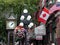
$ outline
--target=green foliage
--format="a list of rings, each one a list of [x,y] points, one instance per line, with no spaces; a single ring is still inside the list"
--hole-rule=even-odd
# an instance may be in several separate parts
[[[5,26],[6,26],[5,22],[5,18],[3,17],[1,18],[0,19],[0,40],[6,41],[6,39],[7,35]]]
[[[10,9],[13,8],[14,15],[15,14],[17,14],[18,18],[18,22],[19,20],[19,18],[21,14],[23,9],[26,8],[27,8],[30,14],[33,15],[34,11],[35,13],[38,7],[37,8],[37,4],[38,0],[33,0],[35,1],[31,0],[0,0],[0,37],[4,37],[3,38],[5,41],[7,36],[6,30],[6,26],[5,21],[6,21],[4,16],[4,12],[6,12]]]
[[[37,0],[32,1],[34,0],[0,0],[0,5],[4,7],[1,8],[5,7],[3,8],[10,7],[18,7],[19,9],[19,5],[21,9],[21,5],[23,9],[25,7],[31,10],[35,11],[35,10],[37,7]],[[30,10],[30,12],[31,12],[31,11]]]

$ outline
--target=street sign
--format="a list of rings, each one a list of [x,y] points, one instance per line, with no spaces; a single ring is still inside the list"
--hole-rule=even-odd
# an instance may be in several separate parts
[[[37,27],[34,29],[35,36],[36,35],[41,35],[39,36],[43,35],[46,35],[46,30],[45,25],[41,25]]]
[[[43,36],[36,36],[36,40],[43,40]]]

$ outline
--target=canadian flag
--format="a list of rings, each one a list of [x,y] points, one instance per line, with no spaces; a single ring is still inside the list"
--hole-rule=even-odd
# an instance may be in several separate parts
[[[38,21],[43,23],[46,24],[46,22],[49,16],[49,11],[45,6],[42,11],[41,15],[39,15]]]

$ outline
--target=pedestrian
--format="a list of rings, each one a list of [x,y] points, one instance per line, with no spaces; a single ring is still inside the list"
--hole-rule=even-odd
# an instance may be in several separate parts
[[[29,28],[27,34],[27,38],[29,42],[30,45],[33,44],[34,44],[34,32],[33,28]]]
[[[16,39],[17,38],[19,39],[16,41],[19,41],[19,45],[20,45],[21,42],[21,45],[24,45],[25,37],[26,36],[25,33],[25,29],[22,24],[19,24],[15,29],[14,31]]]

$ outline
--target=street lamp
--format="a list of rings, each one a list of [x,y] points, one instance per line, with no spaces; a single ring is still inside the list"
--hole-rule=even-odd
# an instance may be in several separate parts
[[[28,13],[28,10],[26,9],[24,9],[22,14],[20,18],[20,24],[22,24],[26,30],[27,32],[29,31],[26,29],[31,28],[35,24],[32,22],[32,18],[31,15]],[[25,45],[30,45],[26,43],[29,43],[27,42],[27,37],[26,37]],[[27,34],[26,35],[27,36]],[[22,23],[21,23],[22,22]]]
[[[30,18],[32,18],[30,14],[29,14],[27,9],[24,9],[22,14],[20,18],[20,22],[23,22],[24,26],[24,28],[31,28],[33,25],[32,19]]]

